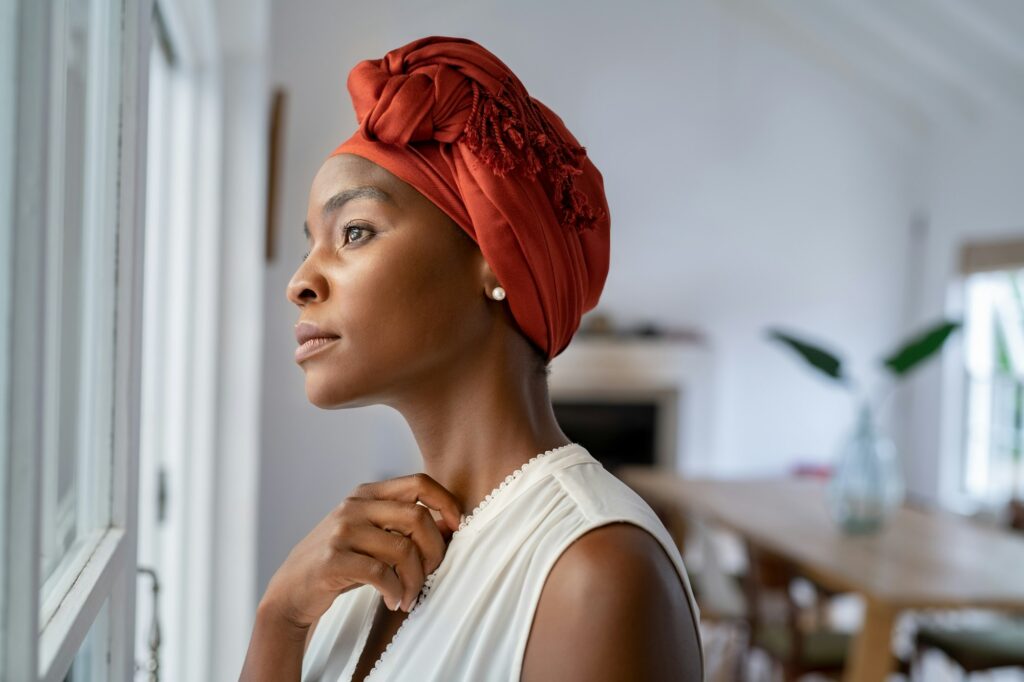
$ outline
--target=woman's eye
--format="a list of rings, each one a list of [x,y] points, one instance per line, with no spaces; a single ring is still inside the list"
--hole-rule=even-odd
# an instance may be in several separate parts
[[[344,228],[344,233],[346,237],[349,235],[350,231],[355,230],[361,232],[369,232],[366,228],[356,225],[350,225]],[[361,241],[365,241],[365,239],[357,239],[353,240],[357,242]],[[346,239],[346,244],[352,242],[352,239]]]
[[[344,245],[354,242],[358,243],[368,241],[369,237],[367,236],[357,236],[355,240],[348,238],[350,231],[354,230],[360,233],[372,233],[372,231],[365,227],[357,225],[350,225],[343,228],[343,233],[346,237]],[[307,260],[311,252],[307,251],[302,257],[302,261]]]

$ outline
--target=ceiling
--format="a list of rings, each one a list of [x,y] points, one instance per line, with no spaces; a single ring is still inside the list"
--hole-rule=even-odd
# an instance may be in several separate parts
[[[1017,0],[782,0],[729,0],[725,2],[758,22],[770,26],[817,59],[872,92],[901,106],[914,116],[926,121],[944,117],[975,119],[993,111],[1006,111],[1024,116],[1024,2]]]

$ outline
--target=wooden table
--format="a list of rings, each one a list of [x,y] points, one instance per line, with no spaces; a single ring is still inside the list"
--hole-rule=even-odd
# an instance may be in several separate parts
[[[728,528],[761,548],[792,560],[809,578],[832,590],[861,593],[867,606],[863,626],[855,638],[844,680],[855,682],[881,682],[896,665],[891,645],[893,620],[901,609],[974,607],[1024,611],[1024,536],[1009,531],[984,526],[950,513],[905,507],[898,510],[879,534],[864,536],[845,535],[834,524],[826,511],[824,483],[813,479],[689,480],[648,467],[622,467],[615,472],[647,500]]]

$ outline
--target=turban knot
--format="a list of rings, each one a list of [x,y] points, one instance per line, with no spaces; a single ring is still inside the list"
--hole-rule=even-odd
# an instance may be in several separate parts
[[[512,313],[528,337],[553,357],[567,345],[583,312],[595,306],[607,274],[609,218],[601,176],[581,146],[556,114],[529,94],[514,73],[493,54],[469,39],[430,35],[393,50],[381,58],[363,60],[350,70],[347,83],[360,129],[332,152],[363,155],[414,186],[453,218],[475,240],[506,289]],[[540,231],[550,224],[567,232],[540,237]],[[493,231],[504,229],[512,235],[492,235]],[[531,281],[517,289],[516,283],[528,277]]]

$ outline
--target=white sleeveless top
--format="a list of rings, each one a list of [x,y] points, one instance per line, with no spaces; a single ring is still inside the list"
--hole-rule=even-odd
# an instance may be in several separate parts
[[[633,490],[603,467],[582,445],[571,443],[535,456],[509,476],[480,503],[453,534],[439,567],[427,577],[415,604],[365,680],[369,682],[396,681],[518,681],[531,625],[545,579],[563,550],[588,530],[616,521],[629,521],[649,531],[662,545],[675,566],[684,587],[699,638],[699,613],[682,558],[670,534],[648,504]],[[302,662],[302,682],[350,682],[363,649],[382,595],[372,585],[366,584],[339,595],[318,621]],[[704,664],[701,644],[701,669]]]

